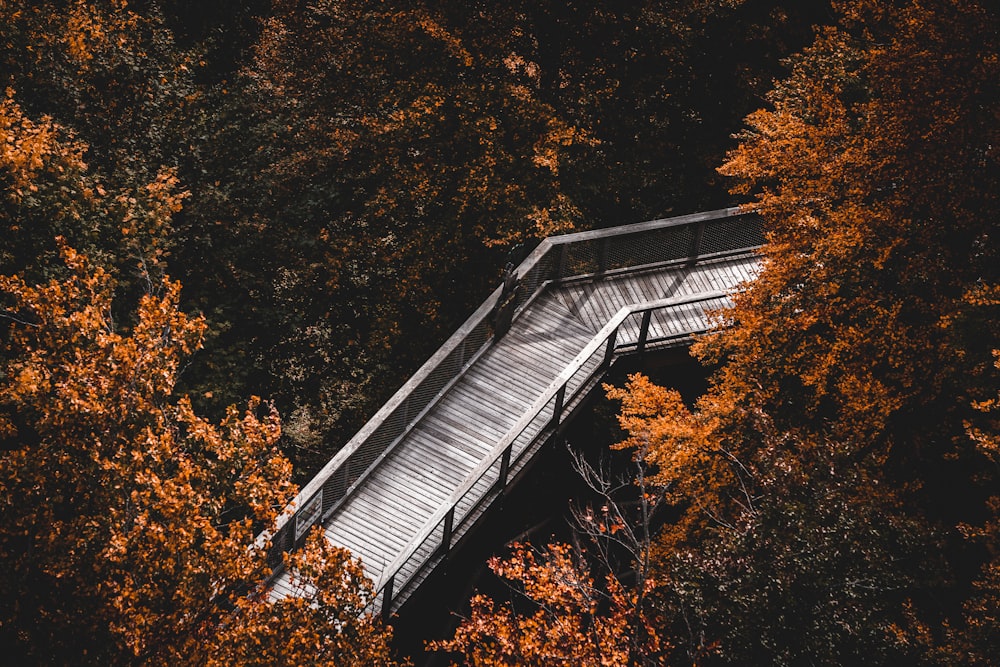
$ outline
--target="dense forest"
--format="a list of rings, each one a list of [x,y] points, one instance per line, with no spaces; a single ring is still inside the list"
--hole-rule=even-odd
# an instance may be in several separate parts
[[[391,629],[363,613],[373,593],[359,563],[317,535],[287,560],[307,585],[303,598],[272,600],[263,585],[270,571],[260,535],[314,470],[329,458],[498,281],[501,268],[547,235],[741,203],[760,212],[768,233],[762,273],[692,351],[711,372],[708,391],[692,404],[638,374],[606,392],[619,411],[621,443],[638,470],[630,504],[613,499],[578,530],[589,547],[518,544],[489,563],[520,594],[516,603],[477,595],[453,637],[431,645],[457,663],[475,665],[996,664],[1000,648],[1000,248],[995,220],[1000,189],[1000,9],[985,0],[687,0],[631,3],[282,0],[0,0],[0,653],[7,664],[392,665]],[[644,509],[667,507],[670,520],[654,527],[635,518],[636,493]]]

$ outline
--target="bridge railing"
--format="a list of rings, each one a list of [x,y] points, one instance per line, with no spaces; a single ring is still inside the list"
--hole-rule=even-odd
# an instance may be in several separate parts
[[[705,310],[721,310],[730,303],[726,292],[710,292],[692,296],[666,299],[622,308],[562,371],[467,479],[432,516],[396,560],[384,569],[376,587],[375,605],[386,617],[405,599],[415,583],[449,551],[456,536],[463,533],[481,512],[507,485],[509,475],[536,446],[553,435],[570,409],[578,403],[609,366],[616,354],[641,353],[647,349],[679,344],[694,335],[706,331]]]
[[[270,565],[279,566],[284,552],[299,547],[310,527],[329,517],[353,489],[430,408],[492,339],[492,316],[502,292],[499,286],[455,333],[428,360],[310,481],[280,518],[274,530],[261,536],[262,540],[271,539]],[[607,274],[660,263],[702,259],[760,245],[763,240],[758,217],[735,207],[714,211],[547,238],[517,267],[516,309],[520,309],[548,282],[588,274]]]

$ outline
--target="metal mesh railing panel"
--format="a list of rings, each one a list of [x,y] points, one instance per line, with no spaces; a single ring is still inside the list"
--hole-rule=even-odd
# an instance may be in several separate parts
[[[686,225],[652,230],[641,233],[609,237],[605,242],[606,248],[602,251],[606,259],[603,269],[609,271],[682,259],[689,257],[693,248],[693,227]],[[595,267],[595,271],[602,267]]]
[[[343,497],[349,485],[347,479],[347,469],[341,468],[331,475],[329,479],[323,484],[323,511],[324,517],[331,510],[336,501]]]
[[[455,504],[454,525],[459,527],[474,511],[479,503],[493,487],[499,479],[502,457],[498,457],[472,486]]]
[[[556,399],[553,395],[546,403],[534,416],[518,435],[513,442],[512,453],[512,458],[516,458],[529,447],[532,442],[545,427],[549,424],[553,417]]]
[[[456,377],[462,368],[461,359],[461,347],[459,347],[444,358],[432,371],[425,380],[414,389],[406,400],[406,417],[403,428],[417,417],[431,402],[452,378]]]
[[[762,222],[757,215],[743,215],[718,219],[704,222],[704,229],[699,250],[701,254],[711,254],[737,250],[760,245],[764,242]]]
[[[589,240],[562,246],[561,251],[565,257],[561,269],[560,277],[564,277],[592,273],[597,271],[601,261],[600,252],[601,240]]]
[[[489,326],[485,321],[471,331],[465,341],[465,364],[468,364],[470,360],[490,338],[491,331]]]

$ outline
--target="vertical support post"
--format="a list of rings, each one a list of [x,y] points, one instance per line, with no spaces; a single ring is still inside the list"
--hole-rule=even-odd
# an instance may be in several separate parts
[[[694,263],[700,255],[700,249],[705,227],[705,221],[699,221],[694,224],[691,252],[689,259],[689,263]]]
[[[565,382],[558,390],[555,396],[555,403],[553,412],[552,425],[557,427],[559,424],[564,404],[566,388]]]
[[[618,331],[618,327],[616,327],[608,337],[604,358],[602,366],[607,367],[611,362],[614,352]]]
[[[441,551],[442,554],[446,554],[450,551],[450,546],[453,529],[455,508],[453,505],[444,518],[444,524]]]
[[[383,597],[381,611],[382,618],[384,622],[388,622],[391,616],[391,608],[393,593],[395,574],[391,575],[383,589]]]
[[[607,237],[601,239],[599,247],[598,266],[597,273],[603,273],[606,271],[608,263],[608,249],[609,241]]]
[[[326,502],[330,492],[327,487],[329,480],[320,487],[318,494],[319,496],[319,511],[317,523],[322,524],[326,518],[325,513],[325,508],[328,507]]]
[[[513,440],[506,448],[502,454],[500,471],[498,480],[499,490],[502,492],[506,487],[509,470],[511,454],[513,445]]]
[[[565,275],[568,256],[568,243],[562,243],[559,247],[559,254],[556,279],[561,280]]]
[[[648,336],[649,328],[651,319],[652,309],[643,311],[643,313],[637,345],[637,353],[642,354],[644,350]]]
[[[519,285],[517,273],[509,262],[504,270],[501,292],[497,301],[493,314],[494,341],[501,339],[510,328],[513,316],[517,303],[517,292]]]

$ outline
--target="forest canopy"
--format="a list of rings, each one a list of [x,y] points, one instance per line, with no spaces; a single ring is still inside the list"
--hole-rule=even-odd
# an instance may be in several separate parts
[[[1000,651],[1000,492],[997,196],[1000,80],[998,9],[985,0],[838,0],[828,4],[770,0],[695,0],[627,3],[387,1],[0,0],[0,563],[0,649],[19,664],[391,664],[388,629],[364,614],[372,592],[359,563],[318,536],[285,563],[300,576],[304,598],[279,601],[268,597],[266,546],[255,541],[312,471],[329,458],[498,280],[501,269],[545,235],[743,203],[765,219],[764,271],[693,351],[712,371],[709,391],[693,404],[639,376],[607,393],[620,404],[621,446],[648,472],[643,493],[677,517],[636,548],[643,565],[624,577],[562,546],[516,548],[490,568],[528,591],[536,610],[523,615],[479,597],[455,636],[436,645],[467,664],[989,664]],[[602,605],[580,594],[601,590]]]

